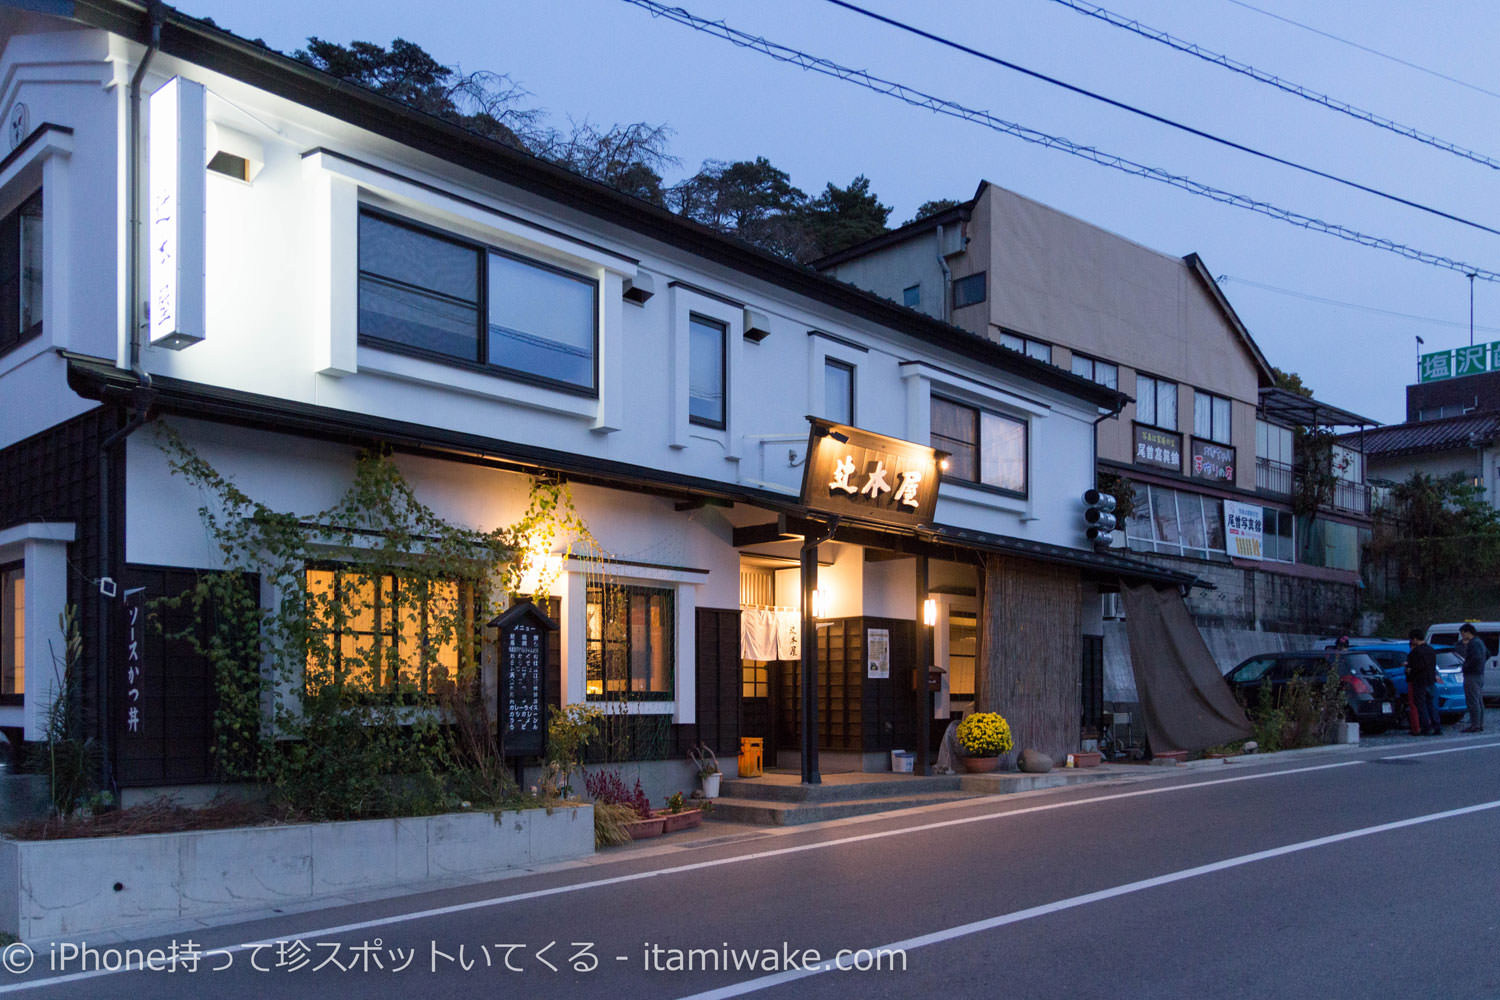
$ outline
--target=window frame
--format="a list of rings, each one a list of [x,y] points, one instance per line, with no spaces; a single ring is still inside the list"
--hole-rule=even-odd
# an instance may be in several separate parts
[[[8,580],[19,579],[22,584],[22,600],[18,609],[8,599],[0,610],[0,662],[4,659],[7,650],[15,653],[18,658],[9,664],[12,675],[18,670],[21,678],[18,690],[4,690],[5,671],[0,666],[0,705],[11,706],[23,706],[25,702],[25,675],[26,669],[24,639],[26,628],[24,599],[25,575],[25,560],[0,563],[0,600],[11,594],[11,588],[5,585]],[[20,624],[16,630],[14,612],[19,612]]]
[[[1233,401],[1227,397],[1194,388],[1194,427],[1193,436],[1201,440],[1224,445],[1232,445]],[[1200,400],[1207,400],[1207,413],[1208,419],[1207,434],[1199,422]],[[1223,437],[1219,436],[1220,425],[1219,414],[1219,403],[1223,403]]]
[[[373,271],[366,271],[361,254],[363,244],[356,231],[356,330],[358,343],[401,354],[588,398],[599,398],[601,390],[600,356],[602,335],[600,312],[602,289],[598,275],[583,273],[502,247],[466,237],[362,202],[357,208],[356,221],[367,217],[469,250],[475,254],[477,296],[475,303],[475,357],[469,359],[370,334],[363,331],[359,319],[363,314],[365,278],[404,287],[467,306],[463,300]],[[490,257],[493,255],[575,281],[591,290],[591,383],[587,386],[500,364],[490,359],[489,329],[491,324]]]
[[[824,416],[828,419],[851,426],[857,426],[856,391],[856,381],[857,375],[856,364],[825,354],[823,359],[824,385]],[[846,372],[848,376],[847,419],[840,420],[831,415],[828,396],[828,380],[830,369],[836,369]]]
[[[964,445],[968,443],[939,433],[932,428],[930,410],[939,402],[973,413],[975,466],[976,478],[970,479],[959,475],[951,468],[943,473],[944,480],[1018,499],[1029,498],[1030,474],[1029,448],[1030,442],[1030,423],[1027,419],[970,403],[934,391],[929,396],[929,439],[932,447],[957,454],[949,444]],[[1021,429],[1020,457],[1021,461],[1022,485],[1020,490],[984,481],[984,418],[987,416],[1019,425]]]
[[[688,403],[688,424],[720,430],[727,429],[729,406],[729,375],[728,364],[729,342],[729,323],[690,309],[688,316],[688,348],[689,356]],[[718,359],[720,394],[717,419],[694,414],[691,375],[693,367],[693,352],[696,339],[693,332],[697,326],[716,329],[718,333]]]
[[[421,671],[420,679],[414,684],[403,684],[407,665],[400,657],[403,639],[400,619],[393,620],[388,631],[378,618],[384,579],[389,579],[395,608],[401,609],[400,589],[404,579],[409,587],[415,581],[390,571],[371,572],[352,564],[318,561],[304,566],[302,581],[305,605],[311,592],[310,574],[314,572],[332,572],[335,596],[346,575],[361,577],[374,582],[376,603],[372,613],[377,615],[374,630],[357,630],[335,624],[328,628],[326,642],[332,653],[332,684],[340,695],[359,701],[392,701],[402,695],[429,698],[433,696],[431,666],[444,666],[453,681],[463,666],[462,637],[456,634],[453,638],[457,651],[457,661],[451,666],[440,664],[435,655],[429,659],[419,655],[413,668]],[[390,685],[379,685],[373,677],[368,686],[346,686],[343,665],[343,640],[350,635],[375,638],[370,661],[384,665],[386,655],[381,639],[389,635],[395,643],[396,678]],[[475,580],[461,577],[429,580],[429,584],[454,584],[457,601],[467,601],[473,626],[469,641],[474,667],[478,665],[483,639],[480,620],[479,589]],[[430,648],[427,632],[428,608],[425,600],[419,608],[420,621],[419,632],[420,648]],[[309,693],[307,663],[310,653],[304,653],[303,690]],[[309,637],[324,631],[308,614]]]
[[[0,311],[0,357],[42,336],[46,289],[46,226],[44,188],[39,184],[0,219]],[[37,245],[35,259],[39,276],[36,284],[35,301],[32,305],[36,318],[27,326],[22,325],[23,293],[28,286],[25,270],[27,259],[24,220],[27,216],[27,210],[34,202],[37,206],[36,219]],[[13,270],[15,282],[13,292],[4,279],[4,271]]]
[[[1049,364],[1053,364],[1054,347],[1051,343],[1010,330],[1001,329],[999,342],[1001,346],[1015,351],[1035,360]]]
[[[1136,381],[1135,422],[1162,430],[1178,433],[1180,420],[1179,403],[1179,383],[1147,374],[1137,372]],[[1172,401],[1173,421],[1170,425],[1162,423],[1158,420],[1163,390],[1168,391],[1169,397]],[[1152,389],[1149,419],[1142,409],[1142,400],[1145,395],[1140,385],[1143,381],[1151,384]]]
[[[906,308],[916,309],[920,308],[921,302],[921,284],[917,283],[903,288],[902,293],[902,303]]]
[[[583,664],[584,700],[592,704],[628,703],[633,704],[663,704],[676,702],[678,695],[678,632],[680,609],[678,587],[667,581],[595,583],[592,579],[584,584],[584,660]],[[631,690],[632,637],[630,625],[632,614],[631,600],[638,597],[645,598],[656,597],[665,599],[668,612],[665,621],[661,623],[661,635],[666,647],[662,657],[666,669],[665,688],[640,691]],[[610,588],[625,595],[623,651],[626,691],[608,691],[609,675],[604,661],[612,642],[606,638],[603,605],[599,614],[600,633],[597,637],[590,632],[595,618],[591,610],[597,603],[593,598],[597,591],[601,601],[607,601]],[[599,663],[599,680],[605,689],[596,694],[588,691],[596,650]]]
[[[951,306],[954,310],[975,305],[982,304],[987,301],[987,271],[978,271],[960,278],[952,279],[950,290]],[[959,302],[961,288],[967,290],[973,288],[976,284],[980,290],[978,297]]]
[[[1106,361],[1084,354],[1073,352],[1070,368],[1073,374],[1086,378],[1095,383],[1118,390],[1119,380],[1119,366],[1115,363]],[[1101,367],[1109,369],[1112,373],[1112,378],[1108,380],[1099,377]],[[1086,373],[1079,371],[1080,361],[1089,368]]]

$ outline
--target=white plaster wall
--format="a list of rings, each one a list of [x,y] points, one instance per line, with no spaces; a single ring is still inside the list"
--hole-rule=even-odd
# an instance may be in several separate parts
[[[913,557],[864,563],[864,615],[911,620],[919,619],[916,599],[916,561]],[[929,586],[931,581],[931,572],[929,564]]]
[[[808,414],[822,409],[822,361],[831,356],[855,365],[857,423],[874,431],[925,442],[931,379],[909,379],[911,362],[920,362],[1010,399],[1031,424],[1030,491],[1023,501],[945,486],[937,515],[939,523],[1058,544],[1082,545],[1072,500],[1092,483],[1092,406],[1009,374],[983,369],[962,351],[940,350],[897,327],[887,329],[518,189],[472,175],[264,92],[168,56],[158,56],[145,80],[147,94],[177,74],[208,89],[205,127],[232,128],[254,145],[263,165],[249,185],[211,173],[206,179],[206,339],[181,351],[147,348],[142,361],[149,372],[218,387],[512,442],[679,475],[797,495]],[[591,276],[600,283],[600,395],[591,399],[356,344],[357,206],[362,200],[428,225]],[[120,236],[124,87],[139,48],[96,31],[12,39],[4,56],[12,67],[41,59],[44,68],[12,71],[12,91],[37,74],[69,75],[68,84],[24,83],[35,116],[75,127],[75,150],[67,159],[66,260],[56,280],[68,287],[66,345],[89,354],[124,357],[123,244]],[[142,504],[191,515],[197,500],[161,478],[161,467],[132,440],[131,501],[132,560],[211,565],[214,557],[200,531],[144,514]],[[682,318],[691,309],[729,325],[729,426],[720,432],[683,424]],[[332,481],[319,467],[338,453],[280,442],[236,445],[250,475],[297,509],[325,507]],[[20,386],[37,429],[79,411],[52,363]],[[652,277],[657,293],[643,305],[621,303],[619,289],[639,271]],[[738,337],[746,307],[768,316],[770,335],[757,345]],[[503,501],[465,502],[476,520],[502,517]],[[619,549],[640,552],[670,544],[625,535]],[[724,535],[704,514],[694,530],[698,536]]]

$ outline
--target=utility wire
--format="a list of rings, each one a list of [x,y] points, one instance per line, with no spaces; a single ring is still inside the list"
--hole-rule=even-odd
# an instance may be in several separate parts
[[[1495,235],[1500,236],[1500,230],[1489,226],[1313,167],[1253,148],[1215,134],[1188,125],[1008,61],[906,23],[866,9],[846,0],[826,0],[829,3],[939,44],[992,63],[1188,134],[1282,166],[1288,167],[1386,200]]]
[[[980,125],[1050,149],[1057,149],[1131,175],[1153,179],[1210,199],[1396,255],[1493,282],[1500,282],[1500,273],[1286,209],[1253,198],[1219,189],[1157,167],[1152,167],[991,115],[840,64],[734,29],[723,22],[706,20],[681,9],[650,0],[623,0],[659,16],[786,63],[855,84],[918,107]]]
[[[1216,277],[1217,283],[1241,285],[1330,306],[1358,310],[1390,317],[1433,325],[1470,329],[1467,321],[1453,321],[1390,310],[1363,304],[1328,298],[1262,283],[1229,274],[1221,274]],[[1500,334],[1500,327],[1476,325],[1473,330]]]
[[[1240,0],[1227,0],[1227,2],[1262,15],[1302,29],[1323,37],[1443,80],[1492,97],[1500,98],[1499,93],[1353,41]]]
[[[1411,139],[1495,169],[1500,169],[1500,160],[1439,138],[1431,134],[1287,80],[1220,53],[1209,50],[1084,0],[1054,0],[1056,3],[1182,52],[1269,85],[1285,92]]]

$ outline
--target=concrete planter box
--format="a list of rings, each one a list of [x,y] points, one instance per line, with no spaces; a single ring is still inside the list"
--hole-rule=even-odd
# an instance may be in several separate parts
[[[185,922],[356,891],[450,877],[478,877],[511,869],[585,857],[594,853],[593,808],[585,804],[542,810],[448,814],[425,817],[45,841],[0,840],[0,930],[27,940],[71,938],[84,934],[127,929],[133,925]]]

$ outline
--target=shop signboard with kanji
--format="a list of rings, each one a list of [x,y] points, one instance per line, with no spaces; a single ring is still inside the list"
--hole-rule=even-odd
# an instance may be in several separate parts
[[[1235,454],[1235,447],[1215,443],[1195,438],[1191,442],[1191,475],[1196,478],[1223,483],[1234,483]]]
[[[813,424],[805,465],[801,501],[813,510],[911,528],[932,523],[939,485],[939,453],[930,447],[809,417]]]
[[[547,701],[546,680],[549,644],[558,626],[531,601],[520,601],[488,624],[498,632],[499,698],[498,714],[502,751],[506,757],[539,756],[545,751]]]
[[[1182,462],[1182,438],[1181,434],[1141,425],[1134,424],[1134,464],[1153,466],[1181,472]]]
[[[1225,500],[1223,504],[1225,524],[1226,546],[1229,555],[1240,558],[1259,560],[1263,559],[1263,542],[1264,512],[1262,506]]]

